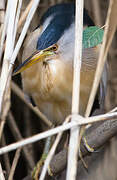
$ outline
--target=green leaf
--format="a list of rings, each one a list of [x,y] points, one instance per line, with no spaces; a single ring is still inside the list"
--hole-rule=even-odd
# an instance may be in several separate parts
[[[97,46],[97,45],[102,43],[103,38],[104,30],[99,28],[100,27],[95,26],[91,26],[87,28],[83,31],[83,47],[85,48],[89,48]]]

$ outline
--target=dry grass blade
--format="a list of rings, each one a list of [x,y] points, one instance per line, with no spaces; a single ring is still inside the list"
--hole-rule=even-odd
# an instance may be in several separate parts
[[[5,179],[2,168],[1,163],[0,164],[0,180],[5,180]]]
[[[0,27],[0,62],[1,60],[3,48],[5,37],[6,31],[8,20],[8,12],[9,6],[8,5],[10,5],[10,3],[7,4],[7,8],[6,13],[2,27]],[[5,3],[3,0],[1,1],[0,2],[0,9],[6,8],[5,7]]]
[[[1,140],[3,129],[5,124],[5,120],[2,120],[0,123],[0,138]]]
[[[0,30],[0,34],[2,34],[0,41],[0,59],[1,61],[2,51],[3,53],[3,48],[5,37],[7,27],[8,21],[8,5],[10,5],[10,3],[8,3],[5,17],[5,19],[4,23],[5,21],[4,25]],[[29,4],[26,9],[23,13],[18,23],[18,29],[19,29],[25,20],[32,6],[34,0],[32,0]],[[19,8],[20,6],[22,3],[23,2],[19,1]]]
[[[21,140],[24,138],[22,137],[20,132],[18,128],[14,118],[11,112],[9,112],[8,117],[9,118],[7,122],[9,127],[10,127],[11,130],[14,137],[16,141]],[[31,168],[29,169],[33,169],[33,168],[35,164],[34,160],[29,151],[28,147],[24,147],[22,150],[24,155],[29,167]]]
[[[76,6],[75,23],[75,49],[74,62],[74,66],[73,83],[72,101],[72,114],[78,114],[79,112],[79,103],[80,85],[80,70],[81,66],[82,48],[82,41],[83,23],[83,9],[84,1],[82,0],[76,0]],[[71,128],[70,134],[70,138],[68,156],[67,174],[67,180],[73,180],[76,178],[77,168],[77,164],[79,144],[79,134],[80,128],[79,126],[77,127]],[[71,120],[73,121],[77,120],[73,116]]]
[[[13,178],[17,164],[20,156],[21,150],[21,148],[19,148],[19,150],[18,148],[15,154],[15,155],[11,168],[10,174],[8,180],[13,180]]]
[[[19,6],[18,4],[18,1],[19,0],[15,1],[11,4],[9,0],[8,2],[8,6],[6,16],[6,20],[8,19],[8,23],[7,21],[8,27],[6,37],[6,46],[5,50],[3,63],[1,75],[0,82],[0,111],[2,122],[3,122],[1,127],[0,128],[0,133],[1,135],[4,127],[4,123],[10,106],[10,80],[11,78],[8,73],[9,63],[11,56],[12,55],[15,42],[16,33],[17,27],[18,18],[20,13],[21,5],[22,0],[21,2],[20,0]],[[7,17],[9,14],[9,19]],[[8,82],[7,84],[7,80],[9,80]],[[18,5],[18,8],[17,9],[17,5]],[[3,35],[5,35],[4,32]],[[17,10],[17,15],[16,13]],[[4,38],[3,39],[4,41]]]
[[[11,58],[11,62],[9,63],[11,63],[9,68],[9,72],[10,72],[14,63],[20,48],[26,35],[28,29],[32,19],[37,8],[39,4],[40,0],[34,0],[34,2],[32,6],[26,19],[26,21],[23,28],[20,36],[17,43]]]
[[[49,169],[49,165],[52,158],[55,152],[57,146],[62,136],[62,132],[58,134],[56,139],[50,151],[49,152],[47,157],[44,163],[44,164],[41,175],[40,176],[40,180],[44,180],[47,170],[48,168],[48,172],[50,170],[49,174],[51,174],[51,170]]]
[[[26,8],[26,9],[23,13],[18,23],[18,27],[19,29],[25,20],[31,8],[34,1],[35,0],[31,0],[27,7]]]
[[[14,143],[5,147],[1,148],[0,149],[0,154],[2,154],[8,152],[12,150],[14,150],[18,148],[26,145],[29,144],[36,142],[40,140],[49,137],[47,136],[51,136],[63,131],[66,130],[71,129],[69,128],[74,127],[78,125],[80,123],[78,122],[74,122],[76,121],[72,122],[71,122],[65,125],[58,126],[57,128],[54,128],[45,132],[41,133],[38,134],[33,136],[20,141],[16,143]],[[80,118],[84,120],[84,118],[80,117]]]
[[[3,29],[4,23],[5,9],[5,2],[6,1],[2,0],[0,2],[0,36],[1,38],[1,34]]]
[[[17,11],[15,20],[14,31],[13,44],[15,43],[15,39],[17,31],[17,27],[19,19],[21,8],[22,4],[22,0],[20,0],[18,3]]]
[[[16,57],[21,46],[27,31],[34,14],[38,5],[39,1],[40,0],[35,0],[29,13],[27,17],[27,19],[22,31],[22,32],[16,45],[14,52],[13,51],[14,43],[13,45],[13,42],[11,46],[12,39],[14,39],[13,32],[15,22],[14,20],[15,16],[14,16],[16,11],[16,7],[17,1],[14,1],[16,2],[10,4],[10,14],[8,28],[8,32],[9,32],[7,36],[8,38],[6,40],[6,46],[4,58],[6,60],[4,61],[1,75],[0,86],[0,113],[2,110],[2,106],[4,95],[5,90],[9,75],[12,75],[9,73],[11,73],[14,61],[15,61]],[[11,57],[10,66],[8,61]],[[12,18],[12,22],[11,24],[11,20]],[[11,56],[12,54],[12,58]],[[14,7],[11,7],[12,6]]]
[[[9,111],[10,103],[10,86],[8,83],[8,87],[6,92],[5,90],[5,100],[4,107],[5,107],[3,111],[2,112],[1,117],[0,130],[0,139],[1,139],[4,127],[7,115],[8,111]]]
[[[87,108],[86,113],[86,117],[89,116],[94,100],[97,89],[99,84],[103,69],[106,59],[108,51],[112,41],[112,39],[114,35],[116,29],[117,23],[117,21],[115,17],[117,16],[117,0],[111,0],[110,3],[109,7],[106,21],[106,25],[104,34],[103,43],[101,47],[98,63],[96,71],[93,85],[91,93],[89,99]]]
[[[6,40],[6,46],[5,50],[3,63],[2,68],[0,82],[0,115],[2,112],[3,104],[5,91],[6,87],[6,83],[8,78],[8,71],[9,65],[9,61],[13,52],[14,43],[11,44],[12,41],[14,37],[14,29],[15,17],[17,5],[18,0],[16,1],[14,0],[13,3],[10,3],[8,0],[8,5],[9,3],[11,4],[7,6],[9,7],[8,10],[9,11],[8,14],[9,15],[8,26]],[[5,103],[4,105],[6,105]]]
[[[10,0],[8,2],[6,16],[6,24],[5,28],[8,25],[6,37],[6,45],[3,62],[1,74],[0,83],[0,113],[2,121],[2,125],[0,131],[0,133],[1,135],[4,127],[4,122],[10,106],[10,84],[12,68],[12,62],[13,64],[15,60],[18,52],[20,48],[26,34],[28,28],[38,5],[38,2],[40,1],[35,0],[27,18],[27,20],[25,24],[18,42],[14,51],[14,54],[13,52],[15,40],[18,18],[20,13],[21,5],[21,0],[18,7],[18,0],[13,0],[12,4]],[[5,35],[4,33],[3,42],[4,42]],[[9,63],[11,63],[10,66],[9,68]]]
[[[73,115],[71,116],[75,116],[76,121],[71,122],[64,125],[59,126],[56,128],[54,128],[50,130],[44,132],[25,139],[15,143],[9,145],[2,148],[0,148],[0,155],[5,153],[16,149],[20,147],[22,147],[28,144],[30,144],[36,142],[40,140],[56,134],[69,129],[75,127],[79,125],[85,125],[89,123],[89,124],[100,121],[115,119],[117,119],[117,112],[113,112],[115,113],[109,113],[102,115],[95,116],[86,118],[82,118],[84,117],[77,115]]]
[[[15,13],[16,15],[17,4],[18,0],[17,1],[13,1],[12,5],[9,0],[7,4],[7,10],[5,20],[5,28],[7,27],[6,42],[6,46],[4,56],[2,68],[0,80],[0,108],[1,122],[0,131],[0,135],[2,135],[2,132],[4,127],[5,121],[10,105],[10,84],[8,83],[6,87],[6,83],[8,78],[8,73],[9,61],[13,51],[14,43],[11,44],[13,38],[15,37],[13,33],[14,33]],[[1,43],[3,43],[5,37],[6,29],[3,29],[5,32],[3,32],[3,39],[1,39]]]
[[[8,153],[7,153],[3,155],[3,159],[5,166],[6,173],[9,174],[11,166],[10,163],[10,161]],[[2,135],[2,140],[1,143],[2,141],[2,146],[6,146],[6,141],[4,133]]]

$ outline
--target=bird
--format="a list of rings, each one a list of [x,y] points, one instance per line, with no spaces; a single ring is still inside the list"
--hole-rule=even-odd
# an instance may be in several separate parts
[[[73,74],[74,47],[75,39],[75,3],[61,3],[63,4],[58,4],[51,7],[45,12],[40,21],[40,23],[27,37],[24,43],[24,47],[22,59],[22,63],[17,67],[14,73],[16,74],[21,73],[22,78],[22,82],[24,93],[31,97],[41,112],[45,114],[48,118],[55,126],[60,125],[71,112],[72,96]],[[96,69],[97,61],[99,53],[99,47],[94,47],[90,48],[82,48],[82,59],[80,81],[80,97],[79,114],[83,116],[85,115],[85,113],[89,97]],[[84,9],[83,20],[83,27],[85,28],[88,26],[94,26],[94,23],[88,14],[87,9]],[[105,87],[103,88],[106,89],[104,76],[102,76],[101,87]]]

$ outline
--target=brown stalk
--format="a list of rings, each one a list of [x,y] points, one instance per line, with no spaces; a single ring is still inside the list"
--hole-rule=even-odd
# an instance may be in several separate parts
[[[16,123],[14,118],[11,112],[9,112],[8,117],[8,121],[7,122],[15,139],[17,141],[18,140],[22,140],[23,139],[19,130]],[[33,157],[30,155],[30,151],[29,151],[28,147],[23,147],[25,148],[22,148],[23,153],[28,165],[29,165],[30,169],[34,169],[33,168],[35,164]]]
[[[20,148],[16,150],[15,157],[14,156],[13,162],[11,168],[10,174],[8,178],[8,180],[13,180],[13,178],[17,164],[20,156],[21,150],[21,148]]]
[[[6,173],[9,174],[10,170],[11,167],[9,158],[8,153],[7,153],[3,155],[3,159],[5,166]],[[1,142],[2,146],[6,146],[6,142],[5,137],[3,132],[2,137],[2,141]]]

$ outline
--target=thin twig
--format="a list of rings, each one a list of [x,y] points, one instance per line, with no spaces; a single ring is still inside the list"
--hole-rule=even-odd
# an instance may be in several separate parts
[[[52,158],[55,153],[57,146],[62,136],[63,132],[62,132],[58,134],[55,141],[54,142],[54,143],[51,148],[45,161],[44,164],[41,175],[40,176],[40,180],[44,180],[47,170],[47,168],[49,172],[49,170],[52,171],[49,169],[49,165]],[[70,118],[68,118],[70,117],[66,118],[66,121],[62,124],[65,124],[69,122]],[[51,172],[48,173],[51,174]]]
[[[5,38],[6,33],[7,29],[9,16],[10,6],[10,1],[8,1],[6,11],[5,17],[4,24],[2,32],[2,35],[0,41],[0,62],[1,60],[3,49]]]
[[[72,122],[70,123],[69,123],[66,125],[59,126],[56,128],[49,130],[46,132],[40,133],[29,138],[27,138],[16,143],[14,143],[5,147],[1,148],[0,149],[0,154],[2,154],[8,152],[12,150],[14,150],[20,147],[24,146],[28,144],[33,143],[40,140],[49,137],[47,136],[51,136],[58,133],[63,131],[66,130],[71,129],[69,128],[74,127],[78,125],[80,123],[76,122]]]
[[[25,20],[31,8],[34,1],[35,0],[31,0],[27,6],[25,10],[22,14],[20,20],[19,18],[18,27],[19,29]]]
[[[15,154],[15,155],[11,168],[10,174],[8,180],[13,180],[13,178],[17,164],[20,156],[21,150],[21,148],[19,148],[19,150],[18,148]]]
[[[22,0],[20,0],[18,3],[17,12],[15,20],[14,31],[13,44],[15,43],[15,38],[16,36],[18,23],[21,10],[22,2]]]
[[[7,153],[3,155],[3,158],[5,166],[6,173],[9,174],[10,170],[11,167],[9,158],[8,153]],[[3,132],[2,137],[2,144],[1,142],[2,146],[6,146],[6,142],[5,137]]]
[[[1,116],[0,129],[0,139],[1,139],[4,127],[6,120],[7,114],[9,110],[10,104],[10,86],[9,83],[7,89],[6,87],[7,91],[5,91],[5,98],[4,107],[5,107],[3,111],[2,112]]]
[[[57,146],[62,136],[62,133],[64,132],[62,132],[58,134],[54,143],[50,151],[49,152],[47,157],[44,163],[44,164],[41,175],[40,176],[40,180],[44,180],[45,178],[45,176],[48,168],[49,174],[51,174],[51,170],[49,169],[49,165],[52,158],[55,152]]]
[[[12,68],[18,53],[21,46],[25,37],[31,21],[37,8],[39,4],[40,0],[34,0],[34,2],[32,6],[26,19],[26,21],[23,28],[20,36],[17,43],[11,58],[11,63],[9,67],[9,72],[10,72]]]
[[[83,23],[83,9],[84,1],[82,0],[76,0],[76,6],[75,23],[75,45],[74,66],[73,83],[72,101],[72,114],[76,114],[79,113],[79,104],[80,86],[80,70],[81,66],[82,50],[82,41]],[[71,128],[70,134],[70,138],[68,156],[67,173],[67,180],[75,180],[77,171],[78,154],[79,144],[79,135],[80,127],[78,126],[79,127],[75,126],[77,127]],[[73,122],[76,120],[74,116],[73,117],[71,120]]]
[[[23,133],[24,131],[23,135],[24,137],[28,137],[33,134],[32,126],[34,122],[33,122],[30,110],[27,106],[23,106],[23,120],[24,118],[23,125],[24,126],[23,130],[24,128]],[[34,144],[30,144],[27,146],[27,150],[25,150],[29,153],[27,154],[30,160],[32,159],[33,161],[33,165],[32,163],[33,167],[31,168],[34,168],[35,164],[35,149],[33,145]],[[28,170],[29,170],[28,166],[27,169]]]
[[[1,140],[3,129],[5,124],[5,120],[2,120],[0,123],[0,138]]]
[[[115,119],[117,119],[117,112],[113,112],[115,113],[109,113],[102,115],[95,116],[86,118],[82,118],[84,117],[77,115],[73,115],[71,116],[75,116],[76,121],[71,122],[66,124],[67,125],[62,125],[47,131],[33,136],[20,141],[7,146],[2,148],[0,148],[0,155],[5,153],[16,149],[20,147],[24,146],[28,144],[33,143],[40,140],[49,137],[47,136],[51,136],[63,131],[67,130],[73,127],[80,125],[88,124],[89,122],[89,124],[100,121]],[[70,116],[69,117],[70,119]]]
[[[13,116],[11,112],[9,112],[8,117],[9,118],[7,122],[9,126],[16,141],[18,140],[22,140],[23,138],[21,135],[21,134],[18,128]],[[24,147],[22,150],[25,158],[26,159],[28,164],[31,169],[33,169],[35,164],[35,163],[31,155],[30,154],[29,149],[28,151],[28,147]]]

